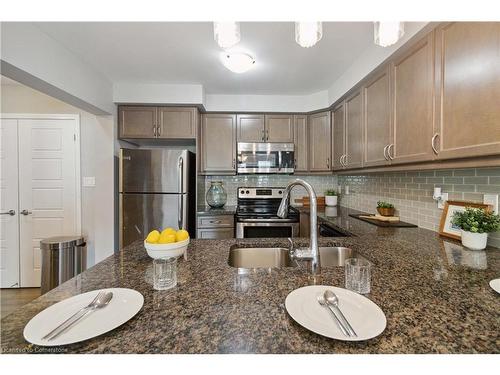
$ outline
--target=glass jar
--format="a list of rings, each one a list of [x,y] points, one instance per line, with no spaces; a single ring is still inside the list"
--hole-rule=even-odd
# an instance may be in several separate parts
[[[227,200],[227,194],[222,184],[222,181],[211,181],[211,185],[209,189],[206,194],[206,201],[209,206],[213,208],[221,208],[226,204]]]

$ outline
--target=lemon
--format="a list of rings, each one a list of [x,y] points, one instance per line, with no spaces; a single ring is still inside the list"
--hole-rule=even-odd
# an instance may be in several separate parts
[[[171,234],[175,235],[176,233],[176,232],[173,228],[169,227],[165,228],[161,233],[163,235]]]
[[[176,241],[178,242],[183,241],[189,238],[189,234],[186,230],[182,229],[177,231],[175,237],[176,235]]]
[[[176,238],[175,234],[167,233],[162,232],[162,233],[159,238],[158,243],[161,244],[167,244],[176,242]]]
[[[160,234],[158,230],[154,230],[150,232],[147,237],[146,240],[147,243],[156,243],[158,242],[160,238]]]

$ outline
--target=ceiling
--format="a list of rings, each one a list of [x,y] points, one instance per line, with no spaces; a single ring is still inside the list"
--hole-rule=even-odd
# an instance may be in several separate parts
[[[251,53],[256,59],[256,67],[243,74],[232,73],[221,64],[219,56],[222,51],[213,39],[213,24],[209,22],[101,22],[36,22],[36,26],[77,55],[114,83],[157,83],[202,84],[208,94],[242,94],[305,95],[326,89],[342,75],[356,58],[373,43],[373,24],[369,22],[323,22],[323,39],[312,48],[303,48],[294,42],[294,22],[241,22],[241,41],[235,48]]]

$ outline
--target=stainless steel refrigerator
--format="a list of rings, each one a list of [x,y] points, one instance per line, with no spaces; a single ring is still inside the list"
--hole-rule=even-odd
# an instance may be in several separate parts
[[[187,229],[193,239],[195,232],[195,186],[196,170],[195,155],[187,150],[159,149],[121,149],[119,170],[120,240],[120,248],[124,247],[137,240],[144,239],[151,230],[156,229],[160,230],[167,227]]]

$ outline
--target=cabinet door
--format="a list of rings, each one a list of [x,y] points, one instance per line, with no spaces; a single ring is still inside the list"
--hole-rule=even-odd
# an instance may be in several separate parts
[[[119,106],[119,137],[122,138],[138,139],[143,138],[155,138],[157,119],[157,107],[137,106]]]
[[[189,107],[158,107],[158,138],[171,139],[196,139],[196,123],[197,109]]]
[[[341,160],[345,153],[345,107],[344,102],[338,106],[332,111],[332,130],[333,136],[332,145],[333,149],[332,158],[332,165],[334,170],[344,169]]]
[[[389,162],[384,155],[385,147],[391,144],[390,92],[390,85],[389,70],[388,66],[376,72],[368,82],[363,86],[364,102],[364,127],[365,139],[364,166],[372,166],[388,164]]]
[[[345,119],[346,123],[345,128],[345,143],[345,154],[344,163],[346,168],[359,168],[363,166],[363,150],[364,146],[363,139],[362,107],[362,97],[361,92],[357,92],[346,100],[345,107],[346,114]]]
[[[431,143],[434,128],[433,119],[433,91],[434,80],[433,33],[430,33],[409,50],[398,56],[391,65],[391,72],[393,120],[393,145],[388,151],[393,163],[417,162],[429,160],[434,158]]]
[[[309,139],[310,171],[318,172],[323,171],[331,171],[331,136],[330,111],[313,114],[309,116]]]
[[[294,142],[293,121],[293,115],[265,115],[265,135],[266,141],[271,142],[277,142],[292,143]]]
[[[294,151],[295,155],[295,172],[303,172],[308,171],[308,142],[307,115],[293,115],[294,127],[294,141],[295,147]]]
[[[236,173],[236,116],[229,114],[206,114],[202,116],[201,136],[202,144],[201,148],[202,162],[202,168],[203,172],[217,172]]]
[[[438,99],[437,127],[438,141],[436,145],[438,153],[438,158],[442,159],[499,154],[500,147],[500,22],[458,22],[441,25],[436,32],[436,90]]]
[[[261,142],[265,141],[264,115],[244,114],[242,115],[237,115],[237,142]]]

